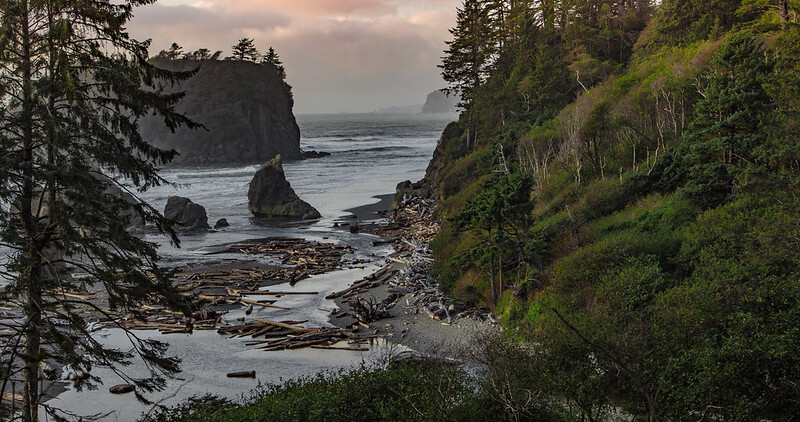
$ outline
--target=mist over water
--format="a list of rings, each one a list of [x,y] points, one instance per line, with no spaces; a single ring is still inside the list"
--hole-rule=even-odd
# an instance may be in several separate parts
[[[307,326],[328,326],[328,312],[335,306],[332,300],[323,299],[328,293],[342,289],[379,268],[392,250],[388,245],[373,246],[375,235],[357,234],[332,227],[336,221],[348,215],[347,209],[377,202],[376,195],[394,193],[396,184],[404,180],[421,180],[442,131],[456,115],[412,115],[342,114],[337,115],[303,115],[296,117],[302,133],[301,147],[307,151],[331,152],[331,156],[294,162],[283,163],[287,178],[298,195],[321,212],[322,220],[288,223],[267,222],[253,218],[247,210],[247,186],[260,165],[228,167],[172,168],[163,171],[162,175],[178,186],[161,186],[142,193],[140,197],[162,211],[170,195],[184,196],[205,207],[212,227],[219,218],[226,218],[232,226],[208,233],[181,235],[181,248],[172,247],[164,236],[148,234],[147,239],[161,245],[160,252],[167,265],[184,265],[212,260],[242,259],[242,255],[224,254],[207,256],[222,245],[249,239],[277,236],[286,236],[351,245],[355,253],[344,258],[367,260],[362,268],[345,269],[303,280],[295,286],[275,285],[274,290],[319,291],[317,296],[288,296],[280,298],[276,304],[290,309],[256,309],[250,317],[278,320],[308,320]],[[229,339],[214,332],[164,336],[156,332],[139,333],[171,343],[171,352],[183,359],[183,372],[178,380],[170,381],[166,391],[150,396],[157,403],[160,397],[168,397],[161,405],[172,405],[193,396],[211,394],[234,398],[247,393],[259,383],[268,383],[356,365],[377,358],[386,347],[377,345],[369,352],[331,351],[308,349],[277,352],[265,352],[246,347],[240,339]],[[139,404],[132,395],[114,396],[107,392],[109,387],[121,382],[113,373],[98,370],[105,383],[98,391],[80,392],[69,389],[48,404],[85,414],[112,412],[105,420],[134,420],[150,407]],[[126,344],[120,330],[101,330],[97,335],[107,344],[125,348]],[[232,380],[225,377],[226,372],[255,369],[257,380]],[[224,316],[229,322],[245,315],[242,308]],[[139,366],[133,365],[132,372],[142,371]]]

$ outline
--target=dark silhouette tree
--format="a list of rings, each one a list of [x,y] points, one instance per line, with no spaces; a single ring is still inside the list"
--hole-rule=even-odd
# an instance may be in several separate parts
[[[205,48],[201,48],[195,51],[186,55],[190,58],[196,60],[209,60],[211,57],[211,53],[209,49]]]
[[[286,75],[285,68],[280,58],[275,51],[273,47],[270,46],[267,53],[264,56],[261,63],[270,67],[274,69],[280,77],[284,80],[286,79]]]
[[[135,191],[164,183],[156,168],[172,159],[176,152],[157,149],[143,140],[138,130],[139,118],[152,113],[162,116],[167,127],[197,126],[173,109],[183,94],[165,94],[164,89],[192,74],[163,71],[147,63],[147,42],[132,40],[124,29],[135,6],[146,3],[138,0],[78,2],[21,0],[0,2],[0,155],[0,205],[0,224],[0,245],[12,250],[3,273],[13,279],[4,291],[2,301],[21,307],[24,317],[15,325],[17,342],[9,342],[3,348],[4,384],[11,375],[23,374],[23,421],[39,421],[40,363],[49,358],[85,372],[81,386],[99,381],[91,372],[91,366],[108,367],[137,387],[137,394],[163,388],[166,378],[178,370],[178,361],[166,355],[166,345],[158,341],[141,339],[128,332],[133,352],[106,348],[89,334],[81,307],[107,312],[96,305],[64,293],[79,286],[70,275],[77,271],[88,275],[87,282],[106,291],[110,311],[134,312],[145,302],[189,311],[172,285],[168,273],[159,267],[156,245],[131,235],[126,229],[131,219],[124,216],[124,209],[177,239],[167,220],[158,211],[136,198]],[[138,353],[152,373],[147,378],[132,378],[118,368]],[[109,186],[114,186],[132,195],[124,195]]]
[[[239,42],[231,47],[233,52],[232,57],[233,60],[246,61],[256,62],[259,58],[259,54],[257,50],[254,45],[254,40],[247,38],[243,38],[238,41]]]

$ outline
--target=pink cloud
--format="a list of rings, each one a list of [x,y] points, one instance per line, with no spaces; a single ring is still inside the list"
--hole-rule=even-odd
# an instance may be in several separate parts
[[[231,46],[241,37],[253,38],[259,50],[274,46],[286,65],[289,83],[293,85],[297,112],[350,111],[367,111],[393,105],[406,105],[424,102],[427,92],[444,87],[437,67],[448,36],[447,30],[455,23],[455,11],[461,1],[447,0],[206,0],[195,5],[173,6],[152,5],[139,8],[129,26],[132,35],[138,39],[153,38],[153,52],[166,48],[173,42],[179,42],[187,51],[203,47],[229,54]]]

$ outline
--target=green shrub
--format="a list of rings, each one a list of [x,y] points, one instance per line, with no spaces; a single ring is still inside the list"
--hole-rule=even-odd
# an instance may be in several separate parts
[[[290,381],[280,385],[266,387],[244,403],[235,403],[218,398],[208,397],[192,400],[175,408],[163,410],[144,420],[150,422],[224,420],[228,422],[263,421],[408,421],[449,420],[480,421],[503,413],[496,403],[491,403],[486,395],[475,389],[473,382],[458,366],[438,361],[404,361],[392,364],[386,369],[361,369]]]

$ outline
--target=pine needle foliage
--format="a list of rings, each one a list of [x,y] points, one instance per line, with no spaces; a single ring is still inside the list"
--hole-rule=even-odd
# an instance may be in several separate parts
[[[24,380],[23,421],[38,421],[40,363],[48,358],[91,373],[91,366],[108,366],[145,393],[163,387],[166,377],[178,371],[178,360],[167,356],[164,343],[141,339],[130,333],[131,351],[109,350],[89,334],[84,314],[77,311],[79,306],[94,306],[99,314],[107,311],[63,293],[79,286],[70,274],[85,273],[90,283],[103,287],[111,311],[133,311],[146,302],[189,311],[169,281],[169,273],[158,267],[156,246],[131,234],[127,229],[132,219],[139,218],[178,241],[167,220],[159,212],[136,197],[135,193],[166,182],[158,173],[158,166],[170,161],[177,152],[161,150],[147,143],[138,132],[139,119],[148,114],[160,115],[171,130],[181,125],[198,126],[173,110],[183,94],[164,92],[173,84],[193,74],[162,71],[147,63],[148,42],[133,41],[124,29],[136,6],[148,4],[151,0],[110,1],[106,0],[0,0],[0,174],[0,243],[11,251],[4,276],[13,280],[5,289],[3,301],[21,306],[25,318],[18,328],[16,348],[13,341],[3,349],[3,364],[11,369],[4,374],[4,382],[20,371]],[[122,373],[118,365],[128,363],[138,353],[153,375],[137,380]],[[90,386],[99,379],[91,375],[85,384]]]

